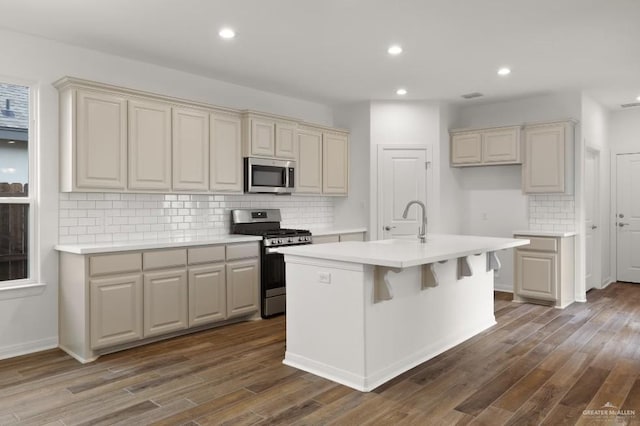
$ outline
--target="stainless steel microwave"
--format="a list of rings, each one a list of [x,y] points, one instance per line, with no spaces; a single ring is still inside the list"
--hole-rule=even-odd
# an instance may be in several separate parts
[[[244,158],[244,191],[248,193],[264,193],[289,194],[295,191],[295,169],[296,165],[295,161],[269,159],[249,157]]]

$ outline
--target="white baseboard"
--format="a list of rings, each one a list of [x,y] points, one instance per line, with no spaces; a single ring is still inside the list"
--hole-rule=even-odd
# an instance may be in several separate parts
[[[614,280],[610,277],[608,277],[602,283],[601,282],[600,289],[604,289],[616,281]]]
[[[0,348],[0,360],[6,359],[41,351],[56,348],[58,347],[58,337],[51,337],[49,338],[1,347]]]

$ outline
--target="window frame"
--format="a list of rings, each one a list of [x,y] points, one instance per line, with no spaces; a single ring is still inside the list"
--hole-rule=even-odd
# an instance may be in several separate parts
[[[40,224],[39,209],[39,202],[38,168],[39,164],[38,149],[38,125],[37,114],[38,86],[32,82],[8,77],[0,75],[0,82],[21,86],[29,88],[29,100],[28,137],[27,141],[28,151],[28,182],[29,188],[27,197],[0,197],[0,204],[16,205],[21,204],[29,206],[28,223],[28,242],[29,246],[27,255],[28,267],[28,278],[0,281],[0,292],[5,291],[44,285],[41,281],[39,229]]]

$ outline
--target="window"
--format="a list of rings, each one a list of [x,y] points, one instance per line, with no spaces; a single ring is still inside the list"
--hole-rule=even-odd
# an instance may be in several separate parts
[[[0,82],[0,286],[10,281],[27,281],[33,277],[33,243],[33,235],[34,199],[30,176],[33,172],[30,167],[32,155],[29,140],[30,106],[30,88],[25,86]]]

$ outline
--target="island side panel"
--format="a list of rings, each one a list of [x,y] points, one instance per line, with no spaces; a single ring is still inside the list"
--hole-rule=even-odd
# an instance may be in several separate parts
[[[371,390],[390,379],[468,339],[495,324],[493,308],[493,271],[486,272],[486,254],[468,257],[474,276],[457,279],[457,259],[452,259],[443,264],[435,264],[440,285],[421,290],[421,267],[407,268],[398,273],[389,273],[388,278],[392,286],[393,299],[375,303],[373,299],[374,275],[373,266],[365,277],[366,285],[365,294],[366,390]]]
[[[340,383],[362,390],[365,381],[364,278],[364,267],[360,264],[323,260],[285,255],[287,288],[286,325],[287,340],[284,363]]]

